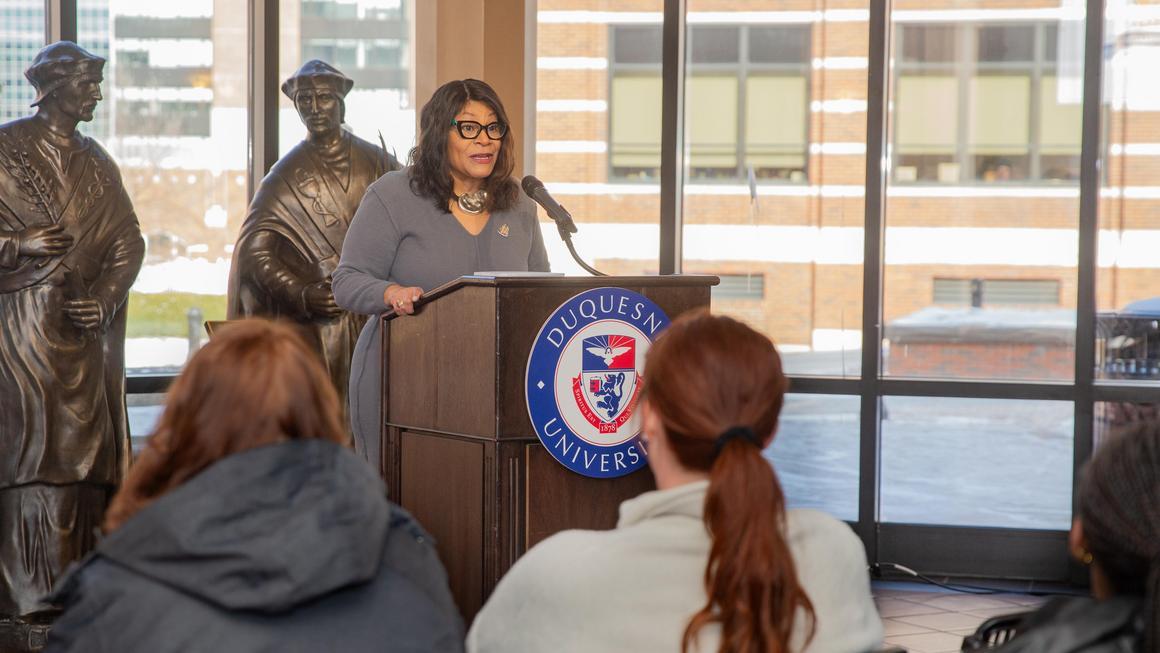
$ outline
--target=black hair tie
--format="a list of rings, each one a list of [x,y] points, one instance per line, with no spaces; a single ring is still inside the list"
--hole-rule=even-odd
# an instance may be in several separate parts
[[[725,431],[716,439],[714,447],[714,458],[719,456],[724,447],[732,440],[737,439],[741,439],[751,444],[758,449],[762,449],[762,443],[751,428],[744,426],[733,426]]]

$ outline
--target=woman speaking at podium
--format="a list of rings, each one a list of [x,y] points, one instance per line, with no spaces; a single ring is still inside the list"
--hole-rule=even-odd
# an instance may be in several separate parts
[[[338,267],[333,274],[333,292],[339,307],[375,317],[389,309],[400,315],[410,315],[422,294],[458,277],[484,270],[548,272],[549,265],[533,201],[522,195],[514,178],[514,146],[505,109],[495,91],[485,82],[468,79],[443,84],[422,109],[417,144],[411,151],[407,168],[384,175],[369,187],[348,230]],[[375,465],[381,464],[380,415],[382,361],[380,320],[370,319],[361,332],[351,364],[349,404],[356,449]]]

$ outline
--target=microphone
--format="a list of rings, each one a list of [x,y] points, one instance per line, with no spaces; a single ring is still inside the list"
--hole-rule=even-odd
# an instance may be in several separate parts
[[[569,212],[552,198],[542,182],[533,175],[527,175],[522,180],[521,185],[525,193],[538,204],[545,209],[549,217],[555,221],[562,237],[566,234],[577,233],[577,229]]]
[[[541,181],[531,174],[522,179],[521,185],[525,193],[545,210],[550,218],[555,222],[559,235],[566,245],[573,259],[585,270],[595,276],[608,276],[588,265],[576,251],[570,234],[577,233],[577,229],[569,212],[552,198]]]

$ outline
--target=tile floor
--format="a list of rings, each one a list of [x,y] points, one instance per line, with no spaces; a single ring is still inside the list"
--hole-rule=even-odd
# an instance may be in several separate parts
[[[1050,597],[1008,592],[993,594],[962,594],[943,589],[936,586],[905,582],[874,581],[873,586],[874,599],[883,622],[886,645],[901,647],[912,653],[956,653],[960,651],[963,638],[975,631],[979,624],[993,616],[1031,610],[1045,602]]]

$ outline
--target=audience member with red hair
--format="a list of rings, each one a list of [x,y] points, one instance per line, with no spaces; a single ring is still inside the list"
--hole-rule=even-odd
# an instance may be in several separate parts
[[[570,531],[551,537],[529,551],[502,580],[474,622],[467,641],[468,650],[482,653],[656,651],[755,653],[848,653],[872,650],[882,641],[882,626],[872,601],[865,554],[860,542],[846,525],[818,511],[788,510],[774,470],[762,453],[774,436],[787,385],[775,347],[767,338],[731,318],[697,314],[677,319],[650,350],[644,372],[647,378],[642,406],[643,434],[658,489],[621,504],[618,528],[608,532]]]
[[[462,625],[432,543],[410,516],[386,500],[385,489],[375,470],[350,450],[338,397],[319,359],[290,327],[261,320],[248,320],[228,325],[200,350],[172,386],[158,427],[109,507],[104,526],[105,536],[92,555],[63,579],[52,599],[66,609],[51,631],[47,651],[58,652],[385,651],[461,651]]]

